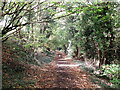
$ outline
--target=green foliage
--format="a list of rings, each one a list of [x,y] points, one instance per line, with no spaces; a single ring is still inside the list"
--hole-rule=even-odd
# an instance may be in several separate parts
[[[81,30],[80,31],[79,35],[78,35],[81,39],[82,40],[80,44],[83,45],[80,47],[84,47],[83,49],[87,54],[90,57],[96,57],[97,53],[96,55],[98,49],[100,49],[102,56],[101,54],[101,59],[107,58],[105,59],[107,59],[106,63],[110,63],[113,59],[117,58],[113,56],[114,52],[114,50],[113,49],[110,53],[109,49],[116,47],[115,40],[116,36],[115,35],[117,31],[113,28],[116,27],[116,22],[114,21],[118,20],[114,18],[118,16],[113,15],[119,11],[116,10],[116,6],[117,8],[119,4],[118,3],[110,2],[104,2],[99,4],[94,4],[89,6],[85,8],[83,8],[83,13],[81,13],[82,18],[81,21],[83,23],[77,23],[81,26],[79,26]],[[92,53],[91,52],[91,51],[95,52],[94,54]],[[116,15],[118,15],[117,13]],[[118,41],[117,42],[118,44]]]
[[[102,68],[103,72],[104,71],[103,75],[108,75],[109,78],[118,78],[119,77],[118,74],[120,74],[120,70],[119,72],[120,68],[119,67],[120,65],[112,64],[108,65],[103,65]],[[110,75],[109,76],[109,74],[110,74]]]
[[[115,87],[120,88],[120,65],[118,64],[112,64],[108,65],[103,65],[101,68],[101,69],[103,72],[102,76],[103,75],[104,75],[110,78],[111,79],[110,82],[112,82]]]
[[[3,75],[2,79],[3,77],[2,82],[2,88],[25,88],[27,86],[32,85],[36,82],[34,81],[29,81],[31,80],[27,81],[23,80],[23,77],[25,77],[24,71],[24,67],[17,66],[16,68],[11,68],[9,65],[3,64],[3,69],[2,67],[3,71]]]
[[[38,2],[13,2],[0,2],[1,8],[2,9],[0,12],[3,15],[0,17],[0,21],[5,21],[6,25],[2,27],[0,27],[2,33],[1,37],[10,37],[12,32],[13,37],[9,38],[16,42],[12,46],[10,42],[8,45],[10,45],[14,54],[16,60],[22,61],[26,61],[32,64],[36,64],[33,59],[34,59],[34,55],[36,51],[43,52],[49,56],[51,51],[60,48],[67,50],[68,44],[68,40],[72,40],[72,47],[74,51],[81,50],[77,52],[79,57],[79,55],[81,55],[85,54],[88,59],[98,59],[106,64],[109,64],[116,60],[119,61],[120,59],[119,52],[120,54],[120,34],[119,30],[120,26],[120,14],[118,11],[119,3],[111,2],[104,2],[98,3],[99,0],[96,0],[96,1],[90,4],[88,4],[80,2],[47,2],[46,1],[42,3]],[[119,74],[119,65],[113,65],[106,65],[102,67],[103,73],[103,75],[105,75],[111,78],[111,82],[117,87],[118,87],[120,83],[118,82],[120,81]],[[35,58],[38,60],[42,60],[41,62],[49,63],[52,59],[49,57],[45,57],[45,58],[39,55]],[[19,66],[15,71],[22,70]],[[18,80],[16,80],[17,84],[19,81],[22,86],[23,84]],[[18,42],[18,46],[15,46],[17,42]],[[22,46],[22,50],[20,46]],[[26,51],[28,50],[29,52]]]
[[[115,87],[120,88],[120,79],[113,78],[113,79],[109,81],[112,82]]]
[[[111,2],[102,2],[96,3],[92,2],[91,4],[88,4],[80,2],[50,2],[42,2],[44,3],[37,2],[39,3],[33,2],[28,3],[26,2],[12,2],[8,3],[1,3],[3,8],[2,12],[3,14],[1,20],[4,20],[5,16],[7,16],[10,18],[8,19],[9,25],[2,28],[5,34],[16,29],[19,32],[14,32],[14,36],[12,37],[11,38],[17,41],[21,44],[27,49],[32,48],[34,49],[41,48],[44,50],[48,49],[53,50],[57,49],[59,47],[63,49],[67,48],[68,44],[68,40],[72,40],[72,47],[74,47],[74,51],[76,51],[76,47],[80,48],[79,56],[82,52],[86,53],[87,58],[93,58],[98,59],[98,51],[100,50],[101,54],[100,59],[106,63],[110,63],[114,60],[119,60],[119,56],[118,55],[120,46],[119,39],[119,33],[117,30],[119,27],[119,17],[120,13],[117,10],[118,6],[119,8],[119,3]],[[27,23],[23,29],[23,22]],[[18,26],[16,27],[14,29],[14,26]]]

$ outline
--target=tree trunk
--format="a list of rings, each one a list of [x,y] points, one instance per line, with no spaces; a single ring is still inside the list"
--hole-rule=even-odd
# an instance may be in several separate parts
[[[67,48],[65,44],[63,46],[65,54],[67,54]]]
[[[103,63],[103,61],[101,57],[102,53],[100,49],[98,49],[98,55],[99,65],[99,69]]]
[[[79,58],[80,54],[80,49],[76,44],[76,57]]]

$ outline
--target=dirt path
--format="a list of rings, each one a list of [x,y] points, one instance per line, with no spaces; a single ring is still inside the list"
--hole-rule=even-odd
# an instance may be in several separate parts
[[[66,56],[64,53],[60,52],[56,53],[56,54],[52,62],[43,66],[43,67],[18,61],[15,60],[11,58],[10,54],[9,53],[11,52],[4,52],[4,55],[2,63],[4,66],[2,69],[3,69],[3,84],[6,89],[6,87],[13,88],[97,88],[104,87],[100,85],[103,84],[105,88],[106,86],[104,83],[104,79],[102,82],[97,78],[92,75],[88,74],[87,71],[83,71],[83,68],[80,69],[80,65],[83,66],[81,65],[86,66],[81,61],[78,66],[78,63],[74,63],[71,58],[66,58]],[[93,82],[97,84],[95,84],[91,83]],[[110,85],[109,82],[108,84]]]
[[[89,79],[89,75],[87,75],[87,73],[77,68],[77,65],[74,63],[73,62],[71,59],[58,59],[56,62],[56,67],[54,68],[55,72],[56,80],[57,87],[62,88],[92,88],[96,87],[94,84],[93,85]]]
[[[88,74],[80,69],[78,69],[76,64],[74,63],[73,63],[72,59],[66,58],[61,58],[57,57],[57,59],[56,59],[48,65],[42,68],[42,69],[38,67],[32,67],[31,69],[31,66],[28,71],[30,71],[30,69],[33,75],[33,77],[37,77],[34,79],[36,79],[36,83],[32,86],[29,87],[40,88],[97,88],[100,86],[97,86],[91,82],[89,78],[89,74]],[[36,71],[34,73],[32,69],[32,68]],[[38,72],[35,75],[35,73],[37,70]],[[30,76],[31,78],[31,75]]]

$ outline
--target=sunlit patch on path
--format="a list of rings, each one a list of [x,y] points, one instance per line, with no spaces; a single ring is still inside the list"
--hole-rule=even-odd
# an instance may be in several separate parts
[[[56,62],[57,67],[77,67],[81,64],[77,64],[73,63],[71,58],[63,58],[65,59],[60,59],[57,61]]]
[[[54,64],[52,64],[54,68],[56,78],[55,76],[55,79],[56,87],[61,88],[97,88],[100,86],[97,86],[90,81],[89,76],[87,73],[79,69],[78,66],[81,64],[74,63],[72,58],[66,57],[62,58],[58,58],[56,57]]]
[[[40,68],[36,67],[37,72],[38,71],[36,75],[34,73],[30,72],[29,71],[29,75],[30,73],[34,76],[32,77],[39,77],[35,79],[37,81],[34,86],[34,88],[100,88],[100,86],[96,84],[93,84],[91,80],[89,78],[90,75],[84,71],[78,68],[79,64],[74,63],[72,59],[65,56],[66,57],[62,57],[61,55],[61,59],[59,56],[59,55],[54,57],[56,58],[49,64],[44,66],[45,67]],[[33,67],[29,68],[32,72],[34,70],[30,69]],[[35,70],[35,67],[34,68]]]

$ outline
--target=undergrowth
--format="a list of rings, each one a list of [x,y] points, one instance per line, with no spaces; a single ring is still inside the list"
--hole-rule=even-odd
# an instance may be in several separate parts
[[[3,73],[2,74],[3,78],[2,76],[2,88],[26,88],[26,87],[34,84],[35,82],[34,80],[30,81],[32,80],[28,81],[25,81],[23,77],[25,77],[26,73],[25,75],[26,71],[24,71],[28,68],[27,65],[28,67],[31,63],[31,65],[35,65],[40,66],[35,61],[33,57],[35,56],[31,54],[33,54],[33,50],[31,48],[27,49],[21,45],[17,44],[17,42],[11,41],[9,40],[5,42],[2,45],[2,71]],[[48,63],[50,62],[50,58],[45,57],[41,57],[44,59],[44,62]]]

